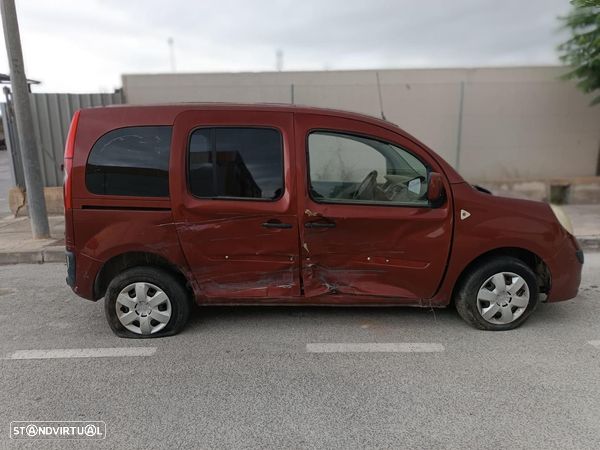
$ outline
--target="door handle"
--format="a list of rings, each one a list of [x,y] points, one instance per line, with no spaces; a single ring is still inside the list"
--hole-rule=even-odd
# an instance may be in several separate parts
[[[286,229],[290,229],[292,228],[292,224],[284,223],[278,220],[269,220],[269,221],[262,223],[262,227],[269,228]]]
[[[333,222],[322,222],[317,221],[313,222],[307,222],[304,224],[305,228],[335,228],[336,226],[337,225]]]

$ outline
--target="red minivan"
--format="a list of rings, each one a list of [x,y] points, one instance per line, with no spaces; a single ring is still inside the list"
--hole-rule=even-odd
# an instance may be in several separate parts
[[[392,123],[353,113],[286,105],[181,104],[166,106],[121,106],[80,110],[73,116],[65,152],[65,204],[68,283],[77,295],[94,301],[104,297],[106,315],[113,332],[122,337],[156,337],[178,333],[186,323],[193,300],[198,304],[325,305],[403,305],[438,307],[454,304],[462,319],[483,330],[508,330],[521,325],[541,301],[556,302],[576,297],[584,258],[562,211],[540,202],[498,197],[468,183],[438,155]]]

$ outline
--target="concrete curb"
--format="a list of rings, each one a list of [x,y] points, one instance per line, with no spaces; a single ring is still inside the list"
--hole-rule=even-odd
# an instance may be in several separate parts
[[[66,263],[65,254],[65,246],[51,246],[45,248],[42,252],[43,262],[59,262]]]
[[[0,253],[0,265],[21,264],[38,264],[54,262],[65,262],[65,249],[62,247],[48,247],[41,250],[18,252],[12,252]]]
[[[63,246],[49,246],[40,250],[21,252],[10,252],[0,253],[0,265],[21,264],[61,263],[65,263],[65,250]],[[600,251],[600,235],[596,236],[581,236],[577,238],[579,244],[584,252],[593,252]]]
[[[43,263],[43,251],[28,251],[26,252],[12,252],[0,253],[0,264],[5,265],[11,264],[34,263]]]
[[[600,251],[600,236],[581,236],[577,237],[577,241],[584,252],[589,251]]]

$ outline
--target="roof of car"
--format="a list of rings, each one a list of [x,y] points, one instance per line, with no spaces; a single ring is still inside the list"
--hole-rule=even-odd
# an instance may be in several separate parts
[[[101,108],[120,109],[125,109],[129,112],[136,113],[152,112],[167,115],[173,115],[173,117],[184,111],[195,110],[226,110],[249,111],[259,111],[282,112],[331,115],[357,119],[377,124],[389,128],[400,129],[397,125],[386,120],[365,114],[327,108],[323,108],[289,104],[267,103],[255,103],[251,104],[235,103],[226,103],[216,102],[206,103],[180,102],[182,103],[166,104],[130,105],[131,104],[113,105]],[[100,108],[89,108],[85,112],[91,112]]]

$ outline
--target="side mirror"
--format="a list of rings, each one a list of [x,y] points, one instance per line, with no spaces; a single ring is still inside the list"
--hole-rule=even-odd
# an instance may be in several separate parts
[[[435,207],[440,205],[443,201],[445,196],[445,192],[442,175],[436,172],[430,172],[428,178],[427,200]]]

